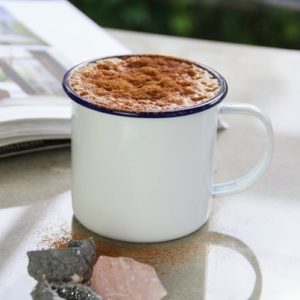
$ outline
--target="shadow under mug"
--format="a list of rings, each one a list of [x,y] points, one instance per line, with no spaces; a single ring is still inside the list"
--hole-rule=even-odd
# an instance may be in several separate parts
[[[185,236],[198,229],[208,220],[212,198],[231,194],[242,191],[252,185],[263,173],[271,161],[273,140],[273,132],[269,118],[256,107],[248,104],[220,104],[227,92],[226,80],[217,72],[206,66],[176,57],[177,60],[188,62],[207,70],[220,83],[220,90],[216,96],[207,102],[195,106],[172,111],[154,112],[130,112],[113,110],[95,105],[83,97],[77,95],[70,86],[69,79],[73,72],[84,65],[95,62],[95,60],[85,62],[74,67],[67,72],[63,80],[63,89],[72,100],[72,203],[75,216],[84,226],[97,233],[113,239],[134,242],[156,242],[170,240]],[[213,152],[217,129],[217,119],[219,114],[240,114],[254,116],[262,122],[266,130],[266,147],[261,159],[247,174],[233,181],[217,184],[212,184]],[[127,56],[114,56],[121,58]]]

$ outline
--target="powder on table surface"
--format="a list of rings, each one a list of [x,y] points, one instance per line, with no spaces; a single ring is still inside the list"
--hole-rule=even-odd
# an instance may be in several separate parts
[[[58,225],[56,224],[49,224],[40,231],[38,233],[38,239],[39,241],[37,246],[38,250],[43,250],[51,248],[59,249],[68,247],[69,242],[72,238],[72,234],[71,233],[68,225],[64,223]]]
[[[141,56],[126,56],[122,58],[108,58],[89,63],[75,70],[70,78],[70,85],[74,92],[82,97],[86,100],[99,106],[117,110],[138,112],[165,111],[176,110],[197,105],[208,101],[214,97],[220,89],[219,81],[206,70],[190,62],[169,57],[150,55],[143,55]]]
[[[96,246],[96,257],[103,255],[115,257],[129,257],[152,266],[161,274],[161,265],[180,265],[186,263],[193,257],[204,251],[204,244],[201,236],[195,239],[192,235],[178,240],[165,243],[142,244],[134,243],[128,243],[114,240],[100,236],[92,232],[83,226],[74,218],[72,223],[72,230],[66,230],[64,226],[61,229],[61,234],[57,234],[53,235],[50,229],[40,241],[39,248],[66,248],[70,240],[82,240],[90,237],[94,238]]]

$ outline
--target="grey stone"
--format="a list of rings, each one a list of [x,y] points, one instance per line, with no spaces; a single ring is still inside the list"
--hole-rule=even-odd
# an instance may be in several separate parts
[[[95,258],[95,245],[93,239],[89,239],[84,241],[71,241],[69,247],[64,249],[53,249],[33,251],[26,252],[29,258],[28,271],[29,274],[38,281],[44,281],[42,280],[62,282],[63,281],[86,282],[91,278],[93,265]]]
[[[36,286],[31,295],[32,295],[33,300],[63,300],[61,299],[70,300],[102,300],[102,297],[98,295],[88,287],[81,284],[71,283],[50,283],[43,281],[45,282],[39,282]]]
[[[54,291],[53,291],[48,283],[44,282],[38,282],[31,294],[33,300],[59,300],[63,299]]]
[[[96,260],[95,243],[92,237],[88,239],[82,240],[71,240],[69,243],[69,247],[74,248],[80,248],[85,258],[89,264],[89,265],[93,266]]]

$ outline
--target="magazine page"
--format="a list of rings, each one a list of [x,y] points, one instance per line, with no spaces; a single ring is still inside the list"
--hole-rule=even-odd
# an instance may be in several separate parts
[[[111,36],[103,29],[67,1],[61,0],[45,0],[41,1],[31,0],[22,0],[0,1],[0,5],[7,9],[15,18],[46,43],[51,46],[73,65],[77,64],[83,61],[103,56],[126,54],[130,53],[131,51]]]
[[[61,79],[66,70],[71,64],[43,40],[32,32],[5,8],[0,4],[0,103],[1,107],[14,106],[25,106],[26,104],[37,105],[43,101],[42,96],[46,96],[45,99],[50,104],[52,100],[58,100],[66,102],[61,86]],[[1,119],[1,111],[0,113],[0,121]]]
[[[62,78],[67,69],[73,65],[87,59],[109,55],[130,53],[129,51],[88,18],[66,1],[0,1],[0,152],[0,157],[11,154],[27,152],[31,149],[35,150],[58,146],[64,146],[69,143],[70,131],[70,102],[64,94],[61,85]],[[50,22],[53,18],[56,22]]]

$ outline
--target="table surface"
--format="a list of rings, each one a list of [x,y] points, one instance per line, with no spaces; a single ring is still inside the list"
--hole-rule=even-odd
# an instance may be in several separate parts
[[[295,51],[239,45],[115,30],[108,31],[136,53],[159,53],[189,58],[204,63],[219,71],[228,80],[229,92],[225,101],[249,103],[259,106],[269,115],[273,123],[275,137],[274,152],[272,163],[263,178],[248,190],[238,194],[213,200],[212,212],[209,222],[201,229],[188,237],[167,243],[143,245],[121,243],[94,235],[80,225],[72,216],[70,189],[70,150],[66,149],[45,152],[4,159],[0,163],[0,242],[0,265],[1,299],[23,299],[35,283],[26,273],[26,251],[46,246],[54,240],[68,236],[81,237],[92,235],[97,239],[100,253],[133,257],[154,265],[168,293],[167,299],[273,299],[300,299],[300,155],[300,124],[299,120],[300,102],[300,82],[299,78],[300,62],[300,51]],[[261,125],[251,118],[239,116],[225,118],[230,127],[218,135],[215,152],[215,181],[220,182],[241,176],[257,161],[263,150],[265,133]]]

